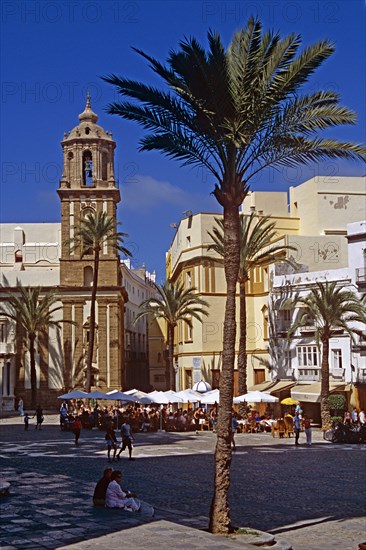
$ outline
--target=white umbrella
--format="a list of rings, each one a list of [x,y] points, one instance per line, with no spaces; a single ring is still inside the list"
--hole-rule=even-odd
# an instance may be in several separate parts
[[[136,397],[134,395],[130,395],[126,393],[122,392],[118,390],[112,390],[106,394],[105,399],[110,400],[117,400],[129,402],[136,402],[138,401]]]
[[[174,403],[183,402],[183,400],[173,392],[171,393],[159,391],[154,391],[147,394],[147,397],[151,399],[153,403],[159,404],[163,404]]]
[[[214,404],[219,402],[220,396],[219,391],[217,388],[206,393],[202,396],[200,400],[202,404]]]
[[[91,399],[108,399],[106,396],[106,394],[97,390],[94,391],[87,394],[87,398]]]
[[[201,400],[202,396],[199,393],[192,390],[188,388],[189,389],[182,390],[178,392],[175,394],[183,399],[183,403],[195,403]]]
[[[248,403],[255,403],[266,402],[271,403],[278,402],[279,399],[267,393],[259,391],[253,391],[242,395],[235,397],[233,401],[236,404],[245,402]]]
[[[66,394],[57,397],[60,399],[76,399],[89,398],[88,393],[81,390],[74,390]]]
[[[212,387],[211,386],[208,382],[201,380],[200,381],[194,384],[192,388],[193,391],[196,391],[202,393],[210,391],[212,391]]]

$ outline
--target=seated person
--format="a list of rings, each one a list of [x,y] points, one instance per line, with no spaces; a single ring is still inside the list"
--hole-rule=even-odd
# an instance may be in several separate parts
[[[141,504],[139,501],[132,497],[132,493],[124,492],[121,488],[119,484],[122,477],[122,473],[118,470],[113,471],[111,476],[111,480],[107,487],[105,504],[107,508],[123,508],[135,512],[139,511]]]
[[[95,506],[105,507],[105,500],[106,496],[107,488],[111,480],[112,472],[112,468],[106,468],[104,471],[103,476],[98,482],[95,488],[93,496],[93,502]]]

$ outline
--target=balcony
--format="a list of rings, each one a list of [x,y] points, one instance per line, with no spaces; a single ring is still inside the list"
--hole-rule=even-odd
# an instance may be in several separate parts
[[[291,325],[290,321],[285,321],[281,320],[276,322],[276,332],[278,336],[287,336],[288,331],[291,326]]]
[[[366,332],[363,332],[361,336],[360,334],[358,341],[354,343],[351,344],[351,348],[353,352],[365,352],[366,350]]]
[[[316,382],[320,381],[320,369],[316,368],[308,368],[310,369],[299,368],[298,375],[298,380],[299,382],[304,381],[309,381]]]
[[[316,331],[316,327],[317,326],[308,324],[299,328],[301,334],[314,334]]]
[[[14,343],[12,343],[0,342],[0,356],[7,355],[14,355],[15,353],[15,347]]]
[[[344,373],[345,369],[343,368],[334,368],[330,370],[330,380],[339,381],[343,380],[344,378]]]
[[[356,375],[356,381],[359,383],[365,384],[366,382],[366,368],[359,368]]]

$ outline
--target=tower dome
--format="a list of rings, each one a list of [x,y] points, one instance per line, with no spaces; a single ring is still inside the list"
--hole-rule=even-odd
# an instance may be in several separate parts
[[[78,117],[80,122],[69,133],[65,132],[64,137],[61,143],[64,155],[64,163],[62,177],[60,183],[60,189],[84,189],[88,188],[93,189],[114,189],[119,197],[119,192],[116,187],[116,182],[114,176],[114,151],[116,144],[113,139],[112,132],[107,132],[100,126],[96,124],[98,120],[98,115],[92,111],[91,105],[90,94],[88,93],[84,111]],[[116,199],[117,203],[119,199],[116,194]]]
[[[92,110],[91,105],[91,100],[90,95],[88,92],[87,97],[86,105],[84,111],[78,115],[80,122],[77,126],[72,129],[69,134],[65,133],[63,142],[65,142],[81,138],[86,139],[105,139],[112,140],[112,133],[108,134],[102,127],[96,124],[98,120],[98,115]]]
[[[98,115],[92,111],[91,107],[90,98],[91,100],[90,95],[88,91],[86,106],[84,110],[78,117],[81,122],[89,122],[96,123],[98,120]]]

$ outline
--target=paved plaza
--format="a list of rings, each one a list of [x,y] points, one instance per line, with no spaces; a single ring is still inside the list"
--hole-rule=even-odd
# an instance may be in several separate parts
[[[46,415],[42,431],[35,430],[33,424],[26,433],[19,417],[0,419],[2,479],[11,482],[11,495],[1,500],[0,546],[2,550],[34,548],[43,549],[66,548],[70,550],[129,548],[139,549],[192,548],[254,548],[239,541],[211,535],[206,531],[213,488],[215,434],[208,432],[194,433],[136,433],[134,452],[135,461],[128,461],[126,451],[114,466],[123,472],[122,486],[134,491],[156,509],[154,518],[118,510],[94,509],[91,502],[94,486],[107,464],[104,433],[97,430],[82,430],[79,446],[74,445],[72,433],[59,431],[58,415]],[[235,435],[237,447],[232,460],[232,484],[230,494],[231,514],[234,526],[255,528],[275,535],[277,541],[289,543],[294,550],[311,550],[326,549],[357,550],[359,543],[366,540],[365,498],[366,490],[365,445],[336,445],[323,441],[320,430],[313,430],[313,446],[305,446],[305,435],[301,434],[301,446],[295,447],[293,439],[273,439],[269,433]]]

